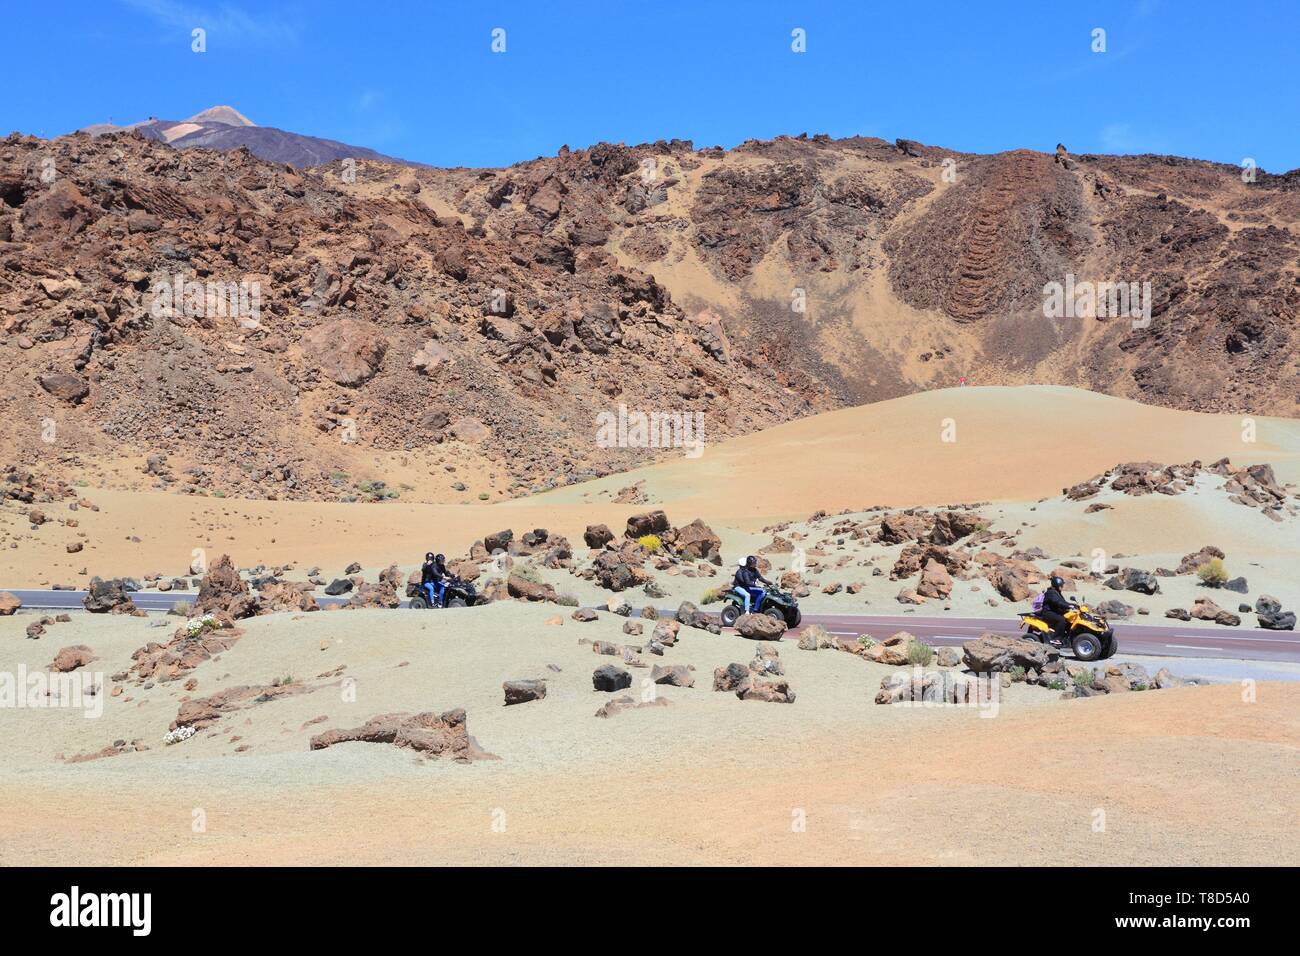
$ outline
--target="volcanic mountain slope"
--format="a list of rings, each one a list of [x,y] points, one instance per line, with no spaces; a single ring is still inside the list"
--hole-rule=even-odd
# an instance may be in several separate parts
[[[361,189],[332,173],[299,172],[255,159],[247,151],[180,150],[127,133],[68,137],[50,143],[14,135],[0,144],[0,364],[5,447],[22,461],[79,455],[173,453],[171,464],[151,469],[188,487],[258,497],[337,497],[343,455],[360,449],[430,454],[429,471],[436,470],[440,442],[513,478],[500,492],[517,493],[607,473],[668,452],[599,447],[596,414],[624,403],[632,409],[701,412],[707,441],[834,407],[835,401],[808,376],[732,363],[724,329],[683,312],[653,276],[618,264],[593,232],[541,230],[502,237],[440,215],[419,199],[420,181],[410,177],[385,189]],[[229,313],[203,294],[166,308],[164,285],[187,281],[246,285],[259,293],[258,315]]]
[[[427,475],[466,466],[496,471],[494,492],[516,494],[626,468],[662,452],[600,447],[594,415],[617,409],[705,413],[707,439],[739,434],[822,410],[956,384],[1062,383],[1176,408],[1290,416],[1300,415],[1297,309],[1300,304],[1300,197],[1295,172],[1244,182],[1237,168],[1173,158],[1050,155],[1026,150],[983,156],[879,139],[780,138],[724,150],[675,141],[629,147],[605,144],[496,169],[432,169],[350,157],[303,172],[235,150],[176,150],[139,131],[41,141],[12,135],[0,148],[0,353],[8,425],[20,450],[43,455],[169,452],[186,486],[247,495],[338,497],[349,454],[410,453]],[[1150,282],[1152,320],[1043,316],[1046,283],[1076,281]],[[157,317],[149,308],[157,279],[257,284],[262,314],[254,321],[212,314]],[[238,130],[227,113],[198,120]],[[45,439],[44,421],[56,422],[60,439]]]
[[[1066,383],[1177,408],[1293,415],[1300,411],[1297,316],[1300,305],[1300,197],[1294,172],[1278,177],[1259,171],[1249,183],[1235,167],[1175,158],[1052,155],[1025,150],[985,156],[863,137],[837,141],[821,136],[748,143],[728,152],[675,141],[629,148],[602,146],[496,170],[420,174],[429,194],[494,234],[580,235],[614,250],[621,261],[652,273],[686,309],[719,315],[733,340],[747,343],[739,361],[804,369],[851,404],[967,380],[978,384]],[[1150,283],[1151,323],[1139,329],[1126,317],[1044,318],[1044,285],[1076,281]]]
[[[300,168],[309,168],[345,158],[365,158],[404,164],[404,160],[387,157],[377,151],[336,141],[257,125],[231,106],[214,106],[182,121],[163,120],[155,118],[122,126],[106,123],[86,127],[80,131],[94,135],[135,130],[145,137],[167,143],[179,149],[200,148],[228,151],[243,147],[259,158]]]

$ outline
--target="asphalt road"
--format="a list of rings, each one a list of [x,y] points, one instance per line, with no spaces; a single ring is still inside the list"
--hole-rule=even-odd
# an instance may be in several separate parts
[[[1115,622],[1113,627],[1121,653],[1129,655],[1192,658],[1213,658],[1300,663],[1300,634],[1294,632],[1222,627],[1189,627],[1185,625],[1138,624]],[[908,614],[887,616],[804,614],[803,625],[819,624],[832,634],[850,636],[868,634],[880,638],[902,629],[935,645],[958,645],[988,630],[1009,633],[1018,631],[1018,620],[1015,616],[986,618],[937,617]],[[84,591],[12,590],[26,609],[69,611],[83,609]],[[167,611],[178,600],[194,601],[198,596],[192,592],[136,592],[131,595],[137,607],[149,611]],[[318,604],[345,603],[347,599],[317,595]],[[671,617],[673,610],[660,610]]]

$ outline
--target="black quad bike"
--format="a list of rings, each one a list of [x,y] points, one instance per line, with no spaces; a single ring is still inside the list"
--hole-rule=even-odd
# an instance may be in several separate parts
[[[447,581],[444,596],[444,606],[449,608],[474,606],[479,600],[479,596],[474,585],[455,576]],[[436,594],[435,585],[431,583],[422,585],[417,593],[410,598],[408,606],[412,609],[429,609],[437,606],[435,600]]]
[[[1069,625],[1069,633],[1064,636],[1055,633],[1050,624],[1035,612],[1023,612],[1019,614],[1022,626],[1026,628],[1026,636],[1059,648],[1068,647],[1072,650],[1076,659],[1084,662],[1112,657],[1118,649],[1113,630],[1104,617],[1092,611],[1086,603],[1071,602],[1071,608],[1063,615]]]
[[[765,614],[777,620],[783,621],[789,628],[797,627],[802,619],[797,600],[792,594],[774,589],[765,590],[763,599],[757,607],[751,607],[751,613]],[[732,627],[744,612],[744,605],[741,597],[733,591],[729,591],[724,597],[726,603],[720,614],[722,626]]]

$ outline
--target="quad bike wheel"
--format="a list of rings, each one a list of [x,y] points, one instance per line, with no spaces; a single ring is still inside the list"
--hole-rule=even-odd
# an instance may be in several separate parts
[[[765,615],[786,625],[786,619],[784,613],[778,608],[772,607],[763,612]]]
[[[787,620],[788,627],[793,628],[798,627],[801,621],[802,616],[800,608],[794,608]]]
[[[1073,638],[1072,647],[1075,658],[1080,661],[1088,662],[1096,660],[1103,655],[1103,642],[1097,635],[1090,633],[1080,633]]]
[[[458,596],[451,599],[448,603],[447,607],[458,608],[462,608],[468,606],[464,598]]]
[[[722,609],[720,616],[722,625],[728,627],[733,627],[741,613],[739,607],[734,604],[729,604]]]
[[[428,600],[424,595],[418,595],[409,599],[409,607],[412,609],[422,610],[427,609],[430,607]]]

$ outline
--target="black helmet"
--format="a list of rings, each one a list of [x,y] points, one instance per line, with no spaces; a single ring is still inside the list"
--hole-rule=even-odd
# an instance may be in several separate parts
[[[438,554],[434,559],[436,563],[440,564],[444,563],[445,559],[444,555]]]
[[[1050,580],[1051,586],[1059,590],[1064,586],[1065,582],[1060,576],[1053,576]]]
[[[431,551],[425,554],[425,562],[432,562],[434,559],[434,555]]]
[[[749,555],[746,559],[746,566],[753,568],[757,566],[757,558],[753,555]]]

